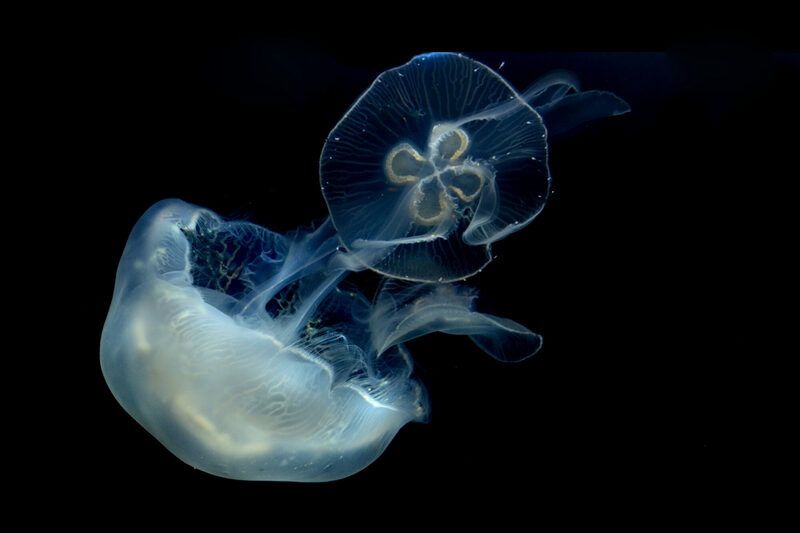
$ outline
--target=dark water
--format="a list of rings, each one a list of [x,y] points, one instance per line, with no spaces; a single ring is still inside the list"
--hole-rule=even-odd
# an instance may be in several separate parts
[[[649,501],[684,490],[700,497],[729,476],[733,439],[729,430],[748,400],[732,385],[742,369],[740,357],[752,344],[747,313],[759,295],[747,281],[766,242],[758,236],[756,206],[789,173],[765,170],[783,146],[766,140],[779,124],[798,116],[780,95],[800,94],[799,59],[781,43],[766,44],[739,33],[677,35],[599,50],[590,43],[542,53],[509,39],[507,52],[476,39],[403,45],[358,46],[355,38],[337,39],[329,33],[182,29],[169,27],[140,32],[128,27],[96,56],[94,168],[104,180],[103,194],[83,195],[101,225],[93,233],[93,264],[86,351],[80,355],[82,422],[80,466],[68,475],[90,472],[94,484],[120,494],[197,495],[225,494],[247,508],[283,499],[345,501],[412,501],[411,507],[431,505],[444,493],[497,506],[570,506],[565,502]],[[519,90],[555,68],[575,72],[584,89],[611,90],[631,104],[632,113],[603,121],[550,148],[553,195],[542,213],[529,227],[494,245],[495,261],[469,282],[480,290],[487,305],[544,336],[544,347],[534,358],[518,365],[503,365],[484,356],[465,339],[441,336],[411,343],[419,375],[429,388],[433,408],[430,424],[405,426],[379,460],[358,475],[330,485],[242,483],[212,477],[182,464],[123,412],[104,384],[96,356],[102,324],[110,300],[116,265],[133,222],[156,200],[173,196],[283,232],[327,215],[318,184],[318,156],[329,130],[379,73],[434,49],[462,52],[495,69]]]

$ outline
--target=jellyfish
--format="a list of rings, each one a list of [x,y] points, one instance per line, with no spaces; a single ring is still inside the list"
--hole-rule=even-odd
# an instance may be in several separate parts
[[[185,462],[210,473],[239,480],[326,481],[350,476],[375,460],[405,423],[425,420],[429,409],[424,388],[412,375],[412,362],[403,342],[436,331],[470,336],[477,345],[497,359],[511,361],[526,358],[540,349],[541,337],[511,320],[473,311],[474,291],[448,284],[409,284],[389,279],[371,303],[357,288],[342,281],[365,260],[339,249],[339,240],[329,220],[282,235],[246,221],[225,221],[212,211],[174,199],[161,201],[148,210],[133,228],[119,265],[113,298],[101,339],[101,367],[107,382],[120,404],[164,445]]]
[[[435,53],[417,56],[403,66],[383,72],[345,114],[327,138],[320,159],[320,181],[330,214],[344,246],[351,250],[381,250],[367,266],[387,276],[420,281],[444,282],[464,279],[483,269],[492,258],[490,244],[526,226],[540,213],[550,193],[551,179],[548,167],[547,134],[565,136],[587,122],[629,111],[628,104],[611,93],[598,91],[580,92],[576,77],[564,71],[544,76],[521,95],[493,69],[460,54]]]
[[[321,180],[331,216],[283,235],[248,221],[224,219],[212,210],[176,199],[161,200],[145,212],[133,228],[119,263],[112,300],[101,337],[99,362],[108,387],[124,409],[179,459],[206,472],[231,479],[314,482],[330,481],[353,475],[377,459],[406,422],[427,420],[430,410],[426,388],[415,375],[406,342],[434,332],[468,336],[480,349],[501,362],[520,362],[538,352],[543,338],[511,319],[475,311],[476,291],[449,280],[473,275],[490,243],[529,221],[542,206],[549,189],[543,117],[572,108],[559,123],[572,127],[591,116],[585,101],[567,105],[569,96],[581,96],[565,77],[538,87],[525,100],[490,70],[460,55],[439,54],[417,57],[408,65],[382,75],[335,128],[321,155]],[[369,298],[347,277],[366,268],[385,275],[376,293]],[[363,101],[385,82],[395,99]],[[385,153],[374,161],[352,159],[370,154],[380,143]],[[534,100],[547,108],[542,116],[527,103]],[[384,127],[404,134],[388,139]],[[400,123],[414,129],[415,135],[399,130]]]

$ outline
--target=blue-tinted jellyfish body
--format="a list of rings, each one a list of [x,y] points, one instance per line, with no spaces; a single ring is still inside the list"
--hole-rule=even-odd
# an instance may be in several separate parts
[[[542,338],[510,320],[472,311],[474,292],[448,285],[385,283],[372,303],[354,287],[340,283],[347,273],[364,260],[338,250],[338,238],[330,222],[282,235],[248,222],[225,221],[211,211],[176,200],[163,200],[148,210],[133,229],[119,265],[114,295],[101,339],[101,366],[108,384],[122,406],[169,449],[187,463],[211,473],[237,479],[324,481],[345,477],[366,467],[382,452],[399,429],[409,421],[425,420],[428,410],[424,387],[411,376],[412,363],[402,343],[434,331],[470,335],[477,345],[500,360],[523,359],[538,350]]]
[[[331,216],[344,245],[351,250],[382,249],[383,256],[372,255],[370,267],[388,276],[421,281],[450,281],[470,277],[491,260],[490,244],[527,225],[545,206],[551,183],[547,159],[548,128],[563,134],[592,119],[627,112],[627,104],[612,94],[594,91],[579,93],[575,78],[563,72],[543,78],[522,95],[495,72],[479,62],[457,54],[439,53],[419,55],[403,66],[382,73],[337,124],[328,137],[320,158],[320,180]]]
[[[151,207],[133,227],[118,268],[113,297],[101,338],[101,368],[111,391],[127,412],[184,462],[215,475],[248,480],[330,481],[354,474],[374,461],[406,422],[426,420],[429,408],[424,387],[412,374],[412,361],[403,343],[434,331],[468,336],[483,350],[500,361],[521,361],[541,347],[542,338],[514,321],[474,311],[475,291],[440,281],[469,276],[488,261],[488,244],[527,224],[543,206],[550,188],[544,123],[552,116],[566,129],[591,117],[612,114],[620,102],[616,97],[573,92],[574,85],[563,75],[521,96],[496,74],[480,64],[455,54],[417,56],[409,65],[383,73],[333,130],[321,157],[321,180],[331,216],[315,226],[281,234],[248,222],[224,220],[212,211],[177,200],[164,200]],[[368,268],[388,275],[371,301],[345,279],[349,273]]]

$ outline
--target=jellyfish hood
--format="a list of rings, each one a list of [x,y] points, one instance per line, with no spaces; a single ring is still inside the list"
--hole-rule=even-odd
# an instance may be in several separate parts
[[[164,200],[151,207],[134,227],[119,265],[114,294],[101,339],[101,369],[114,396],[135,419],[183,461],[210,473],[239,480],[326,481],[349,476],[376,460],[403,424],[427,419],[428,407],[426,390],[412,375],[413,362],[402,343],[435,331],[471,337],[475,344],[500,361],[518,361],[538,351],[542,337],[510,320],[473,311],[474,291],[445,284],[410,284],[396,280],[384,283],[372,304],[353,286],[342,282],[350,263],[338,249],[338,239],[329,222],[283,235],[244,221],[225,221],[212,211],[177,200]]]
[[[547,165],[547,133],[541,117],[500,75],[478,62],[458,54],[436,53],[417,56],[405,65],[382,73],[354,104],[328,136],[320,158],[320,182],[333,221],[344,245],[350,250],[373,249],[382,251],[370,267],[388,276],[423,281],[449,281],[472,276],[491,260],[489,244],[525,226],[542,210],[550,190],[550,177]]]

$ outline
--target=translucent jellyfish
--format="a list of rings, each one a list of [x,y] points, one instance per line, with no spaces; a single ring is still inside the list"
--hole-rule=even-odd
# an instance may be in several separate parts
[[[491,259],[490,244],[526,226],[544,208],[551,186],[547,157],[548,128],[552,134],[567,134],[585,122],[629,111],[628,105],[611,93],[595,91],[580,93],[576,78],[567,73],[556,73],[541,79],[520,96],[500,75],[478,62],[458,54],[438,53],[417,56],[403,66],[382,73],[337,124],[328,137],[319,160],[321,184],[332,220],[345,247],[350,250],[380,250],[382,255],[371,254],[369,267],[388,276],[421,281],[449,281],[466,278],[482,269]]]
[[[350,476],[376,459],[404,424],[425,419],[429,408],[423,386],[412,377],[412,362],[402,342],[434,331],[471,336],[477,345],[499,360],[521,360],[537,351],[542,338],[510,320],[472,311],[474,291],[445,284],[411,284],[387,281],[371,304],[356,288],[341,282],[347,272],[366,260],[338,250],[338,237],[328,219],[316,228],[300,229],[284,236],[248,222],[225,221],[211,211],[176,200],[165,200],[148,209],[133,229],[119,265],[113,298],[101,339],[101,370],[117,400],[131,415],[180,459],[205,471],[228,478],[261,480],[324,481]]]
[[[204,471],[229,478],[255,480],[327,481],[352,475],[376,460],[403,424],[427,419],[429,408],[424,386],[414,378],[412,361],[404,342],[434,332],[468,336],[483,350],[500,361],[521,361],[539,350],[542,338],[512,320],[474,311],[475,291],[443,282],[472,275],[488,261],[490,243],[524,226],[542,209],[550,189],[545,124],[552,122],[551,132],[565,133],[586,121],[626,110],[626,104],[609,93],[580,93],[569,75],[551,76],[521,95],[487,67],[457,54],[433,54],[414,58],[408,65],[383,73],[334,128],[321,155],[321,181],[331,216],[315,226],[280,234],[248,222],[224,220],[212,211],[177,200],[164,200],[151,207],[134,226],[119,264],[113,296],[101,339],[101,368],[110,389],[124,409],[181,460]],[[371,301],[345,278],[349,273],[368,268],[388,275]]]

